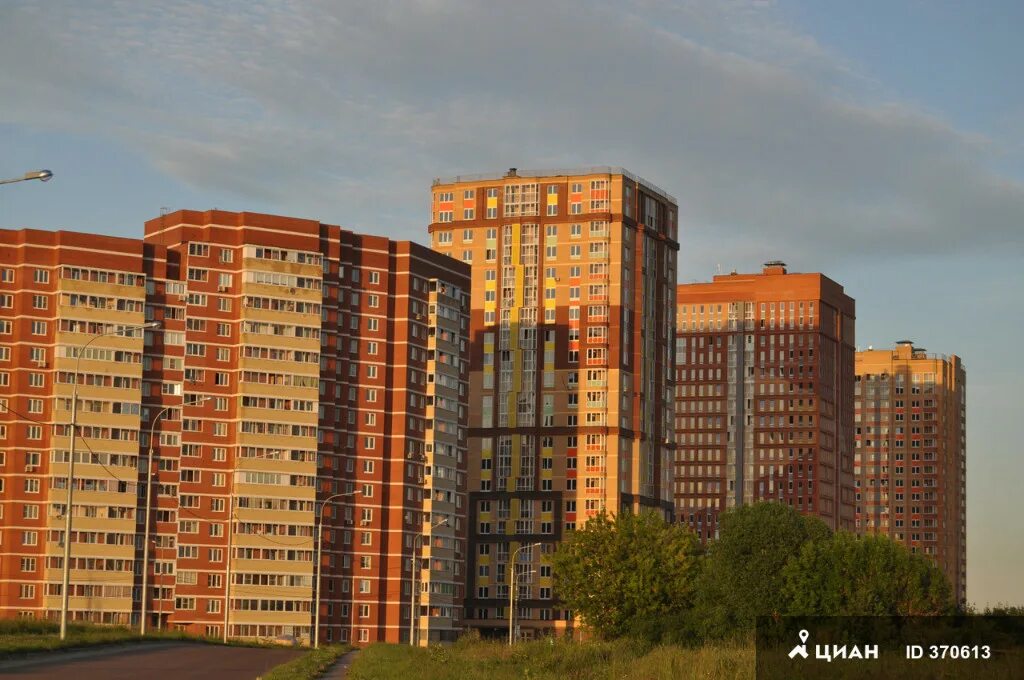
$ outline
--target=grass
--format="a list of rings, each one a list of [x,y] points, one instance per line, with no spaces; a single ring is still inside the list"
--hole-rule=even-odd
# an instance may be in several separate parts
[[[62,649],[69,649],[120,643],[137,643],[149,641],[178,640],[222,644],[220,638],[205,638],[174,630],[162,631],[152,631],[143,637],[133,630],[124,627],[83,624],[69,624],[67,640],[60,640],[58,623],[34,620],[10,620],[0,621],[0,659]],[[266,646],[259,643],[246,641],[232,641],[227,644],[245,646]]]
[[[351,646],[338,644],[325,646],[318,649],[313,649],[293,660],[277,666],[266,674],[261,676],[262,680],[314,680],[319,677],[341,656],[351,650]]]
[[[675,680],[683,678],[703,679],[746,680],[754,677],[754,648],[749,645],[721,645],[690,648],[675,646],[651,646],[627,640],[608,642],[537,641],[519,643],[513,649],[500,642],[464,640],[447,647],[414,648],[400,645],[374,644],[361,651],[348,671],[348,680]]]

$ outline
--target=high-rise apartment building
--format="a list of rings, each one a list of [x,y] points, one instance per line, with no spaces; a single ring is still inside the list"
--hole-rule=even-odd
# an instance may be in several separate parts
[[[472,265],[469,452],[469,529],[467,624],[490,634],[507,630],[510,601],[510,563],[516,570],[516,615],[525,636],[566,627],[572,617],[553,598],[550,566],[541,560],[567,532],[599,513],[652,508],[671,518],[673,322],[677,242],[677,207],[672,196],[622,169],[604,167],[556,172],[521,172],[434,180],[430,230],[433,248]]]
[[[960,357],[929,354],[909,341],[900,341],[894,349],[858,351],[856,357],[856,427],[857,527],[859,532],[882,534],[907,545],[913,552],[930,555],[948,576],[959,603],[966,602],[966,373]]]
[[[467,408],[468,266],[415,244],[353,233],[320,222],[248,213],[180,211],[146,222],[144,240],[32,231],[0,232],[4,244],[0,275],[0,387],[9,407],[0,416],[3,530],[0,616],[53,616],[60,607],[63,534],[72,388],[77,377],[79,397],[70,599],[72,619],[134,625],[145,605],[149,625],[234,637],[312,636],[317,517],[322,511],[320,640],[408,641],[411,614],[420,641],[453,639],[462,622]],[[153,447],[150,543],[146,549],[146,453]],[[122,338],[117,325],[159,321],[160,328]]]
[[[710,283],[679,284],[677,292],[675,392],[676,472],[674,487],[677,519],[691,527],[704,541],[717,537],[719,514],[726,509],[757,501],[770,500],[786,503],[804,513],[820,516],[833,528],[854,530],[853,432],[854,346],[855,304],[839,284],[818,273],[788,273],[783,262],[768,262],[759,274],[716,275]]]

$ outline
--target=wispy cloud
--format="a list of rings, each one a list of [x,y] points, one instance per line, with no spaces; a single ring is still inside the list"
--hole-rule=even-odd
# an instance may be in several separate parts
[[[995,171],[998,146],[907,105],[882,99],[852,65],[788,26],[769,3],[644,2],[620,3],[516,2],[503,4],[450,1],[348,3],[305,1],[145,3],[117,2],[8,3],[0,23],[0,61],[20,67],[1,71],[2,121],[97,133],[133,146],[163,172],[190,183],[277,205],[283,211],[423,240],[429,181],[433,175],[501,169],[507,167],[623,164],[673,192],[680,202],[685,264],[716,262],[747,264],[782,253],[818,268],[850,257],[881,256],[907,246],[923,254],[979,250],[1024,251],[1024,185]]]

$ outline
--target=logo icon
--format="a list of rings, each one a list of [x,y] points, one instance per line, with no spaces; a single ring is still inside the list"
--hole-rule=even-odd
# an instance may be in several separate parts
[[[807,659],[809,655],[807,651],[806,644],[809,637],[809,632],[805,629],[799,631],[800,644],[794,647],[788,654],[789,658],[792,659],[799,655],[804,659]]]

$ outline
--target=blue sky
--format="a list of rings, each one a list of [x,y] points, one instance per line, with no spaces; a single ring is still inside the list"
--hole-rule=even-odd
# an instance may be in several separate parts
[[[824,271],[857,299],[858,344],[879,347],[907,337],[934,352],[961,355],[969,371],[968,597],[980,603],[1024,600],[1024,514],[1016,493],[1024,468],[1015,429],[1023,370],[1014,356],[1024,330],[1024,92],[1017,75],[1024,51],[1016,33],[1024,22],[1024,5],[1012,2],[720,2],[652,0],[490,3],[449,0],[359,3],[278,0],[187,2],[12,1],[0,8],[0,173],[5,178],[39,166],[54,170],[54,180],[0,187],[0,228],[69,229],[139,237],[143,222],[166,208],[246,209],[315,218],[350,228],[425,241],[430,179],[436,175],[579,165],[623,165],[672,192],[681,203],[681,281],[708,279],[716,268],[754,270],[766,259],[784,259],[796,271]]]

